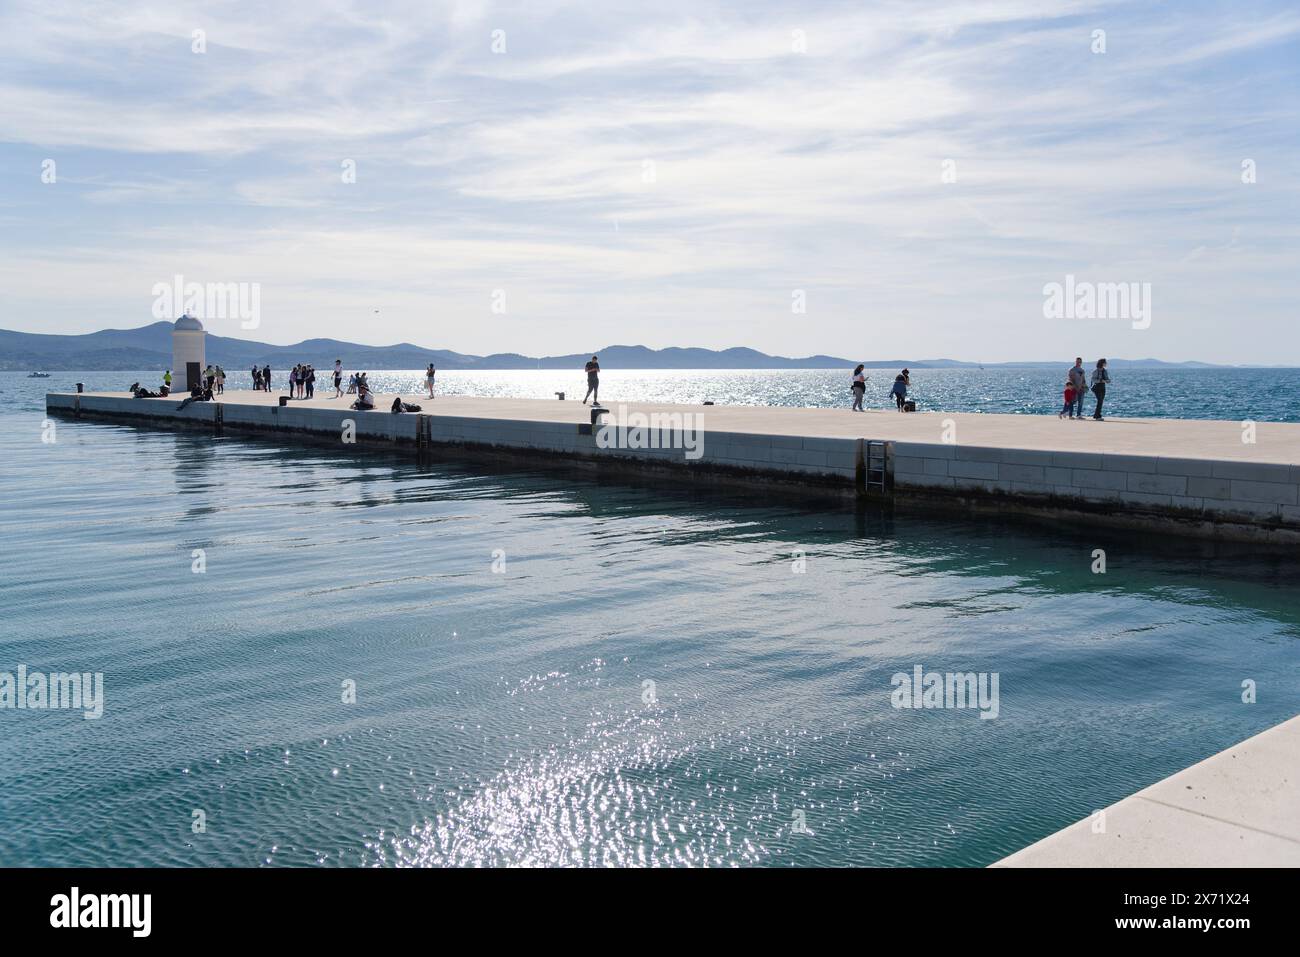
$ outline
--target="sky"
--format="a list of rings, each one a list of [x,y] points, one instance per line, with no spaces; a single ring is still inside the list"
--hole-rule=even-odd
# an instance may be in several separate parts
[[[156,322],[160,283],[239,283],[258,294],[256,317],[207,317],[209,331],[282,344],[320,336],[378,345],[404,342],[471,353],[571,354],[616,344],[753,348],[790,357],[823,353],[863,360],[945,357],[987,362],[1100,356],[1300,365],[1296,286],[1300,264],[1300,9],[1293,3],[976,0],[815,2],[413,2],[139,3],[0,0],[0,328],[63,334]],[[1132,282],[1133,300],[1119,315],[1051,314],[1046,290],[1070,278],[1071,288]]]

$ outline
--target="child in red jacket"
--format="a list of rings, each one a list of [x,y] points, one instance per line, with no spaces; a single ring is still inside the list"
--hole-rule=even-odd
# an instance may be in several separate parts
[[[1072,413],[1072,409],[1076,393],[1074,384],[1068,380],[1064,389],[1064,406],[1058,414],[1058,418],[1064,418],[1067,413]]]

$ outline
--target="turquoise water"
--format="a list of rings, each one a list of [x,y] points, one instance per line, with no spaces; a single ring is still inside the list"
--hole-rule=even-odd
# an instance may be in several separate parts
[[[55,443],[41,443],[45,382],[2,379],[11,406],[1,433],[0,670],[104,672],[105,713],[0,710],[0,865],[369,865],[432,864],[984,865],[1207,755],[1295,714],[1300,697],[1300,603],[1295,556],[1181,540],[973,519],[894,517],[880,510],[802,503],[777,508],[737,494],[631,484],[543,471],[482,469],[294,448],[274,442],[58,419]],[[999,717],[982,721],[977,711],[893,709],[891,675],[914,668],[999,674]],[[1107,551],[1107,574],[1090,572],[1096,548]],[[1245,679],[1257,684],[1258,703],[1240,702]],[[342,703],[342,682],[356,682],[356,703]],[[193,550],[205,550],[206,571],[193,573]],[[192,832],[195,809],[206,814],[206,833]]]
[[[1184,418],[1300,422],[1300,369],[1120,369],[1114,370],[1105,408],[1112,416]],[[850,408],[849,370],[663,370],[603,370],[600,397],[604,403],[641,401]],[[1033,414],[1055,414],[1061,409],[1068,362],[1058,369],[916,370],[912,375],[912,394],[921,410]],[[554,399],[555,393],[564,390],[570,399],[581,400],[586,388],[583,372],[529,371],[439,372],[438,392],[448,394]],[[50,380],[23,380],[20,374],[0,373],[0,395],[8,388],[21,391],[28,381],[40,383],[40,391],[72,391],[79,380],[90,390],[125,390],[134,380],[154,389],[161,380],[160,371],[129,373],[53,373]],[[424,370],[370,372],[367,379],[381,392],[424,392]],[[866,407],[893,408],[889,391],[898,370],[868,370]],[[228,388],[252,388],[249,372],[229,370]],[[274,386],[287,390],[287,370],[273,370]],[[1094,398],[1087,396],[1084,410],[1091,415]]]

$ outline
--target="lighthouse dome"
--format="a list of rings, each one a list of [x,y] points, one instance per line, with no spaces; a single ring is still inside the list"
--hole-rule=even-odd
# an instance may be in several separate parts
[[[196,318],[184,315],[175,322],[174,331],[203,331],[203,326]]]

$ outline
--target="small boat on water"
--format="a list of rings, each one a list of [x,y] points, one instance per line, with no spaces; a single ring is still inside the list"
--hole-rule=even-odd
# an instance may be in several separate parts
[[[28,375],[28,378],[40,378],[38,379],[50,378],[50,373],[33,372]]]

